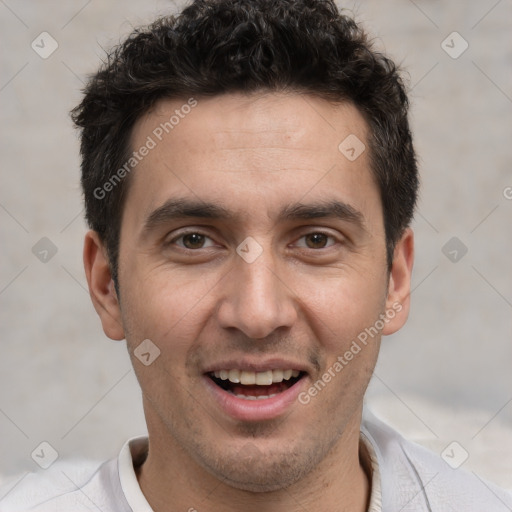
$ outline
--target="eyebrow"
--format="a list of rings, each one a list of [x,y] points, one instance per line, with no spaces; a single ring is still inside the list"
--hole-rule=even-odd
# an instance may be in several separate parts
[[[188,218],[198,218],[235,221],[239,218],[235,213],[220,205],[201,201],[182,198],[168,199],[163,205],[151,212],[144,223],[143,232],[147,233],[170,221]],[[347,203],[335,199],[311,203],[294,203],[287,205],[279,212],[278,220],[307,220],[323,218],[334,218],[351,223],[360,229],[366,231],[363,214]]]
[[[286,206],[280,213],[279,218],[285,220],[307,220],[321,218],[335,218],[352,223],[362,229],[365,229],[364,215],[352,206],[344,202],[337,200],[330,200],[328,201],[317,202],[309,204],[296,203]]]
[[[190,200],[182,198],[176,199],[168,199],[164,204],[153,211],[147,218],[144,224],[143,231],[148,232],[169,221],[186,218],[198,218],[228,220],[234,220],[234,216],[228,209],[216,204],[203,202],[198,200]]]

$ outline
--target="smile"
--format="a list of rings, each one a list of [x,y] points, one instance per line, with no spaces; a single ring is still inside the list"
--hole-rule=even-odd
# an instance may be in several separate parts
[[[234,369],[211,372],[210,377],[219,387],[241,399],[252,400],[259,400],[271,398],[284,391],[294,385],[300,377],[301,372],[297,370],[287,369],[286,370],[280,369],[258,372]]]
[[[298,369],[286,368],[279,368],[260,371],[254,371],[246,369],[226,368],[208,372],[204,374],[206,386],[212,394],[216,402],[224,413],[238,420],[249,421],[261,421],[275,418],[282,414],[297,401],[297,396],[305,385],[307,373]]]

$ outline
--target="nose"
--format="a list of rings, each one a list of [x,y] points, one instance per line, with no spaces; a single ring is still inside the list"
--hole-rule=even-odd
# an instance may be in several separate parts
[[[285,276],[279,274],[279,270],[276,266],[268,248],[256,260],[250,263],[237,256],[232,270],[228,275],[223,287],[223,291],[217,311],[218,319],[221,327],[226,329],[235,328],[241,331],[248,337],[254,339],[261,339],[268,336],[277,329],[291,327],[297,318],[297,312],[294,301],[294,293],[286,283]]]

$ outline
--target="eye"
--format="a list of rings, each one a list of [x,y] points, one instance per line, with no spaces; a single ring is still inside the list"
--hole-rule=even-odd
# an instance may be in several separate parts
[[[198,232],[188,232],[190,233],[185,233],[175,238],[168,243],[175,244],[183,248],[192,250],[196,249],[200,249],[213,246],[214,244],[210,237]]]
[[[299,247],[305,247],[311,249],[322,249],[334,245],[336,241],[333,236],[326,233],[320,232],[313,232],[303,236],[298,240],[305,240],[305,245],[298,244]],[[330,239],[332,243],[328,244]]]

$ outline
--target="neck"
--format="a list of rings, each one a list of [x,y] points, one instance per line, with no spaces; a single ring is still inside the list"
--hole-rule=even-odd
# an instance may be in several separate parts
[[[355,421],[348,425],[328,455],[305,477],[288,487],[269,492],[253,492],[240,489],[223,482],[200,466],[188,455],[174,438],[161,428],[152,430],[148,421],[150,442],[148,455],[144,464],[137,469],[137,476],[141,489],[154,512],[168,512],[179,510],[205,512],[216,512],[220,510],[227,512],[237,512],[241,509],[247,512],[259,512],[263,509],[270,512],[300,512],[318,509],[327,512],[367,512],[370,494],[371,471],[361,460],[359,430],[361,416],[360,412]]]

